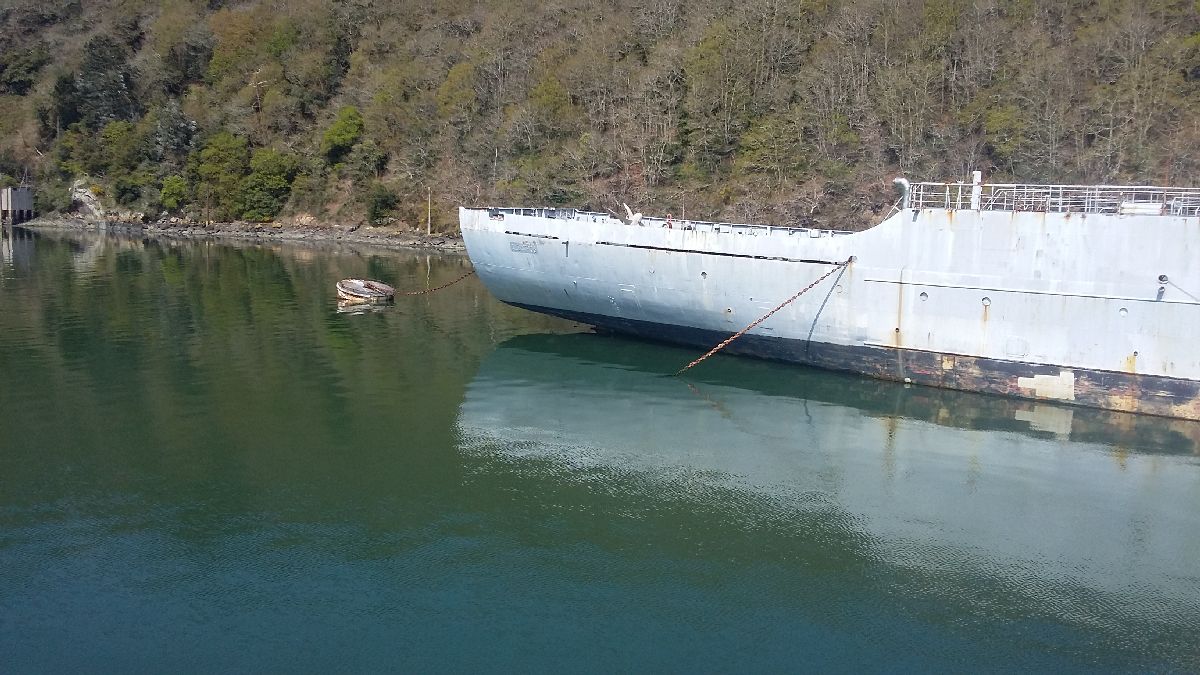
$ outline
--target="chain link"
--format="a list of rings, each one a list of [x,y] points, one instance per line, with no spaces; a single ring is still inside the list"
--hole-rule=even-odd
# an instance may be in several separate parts
[[[397,292],[396,295],[405,296],[417,296],[434,292],[448,287],[458,283],[470,276],[475,274],[475,270],[471,270],[458,278],[450,282],[437,287],[418,291]]]
[[[743,335],[765,321],[771,316],[832,275],[847,266],[854,261],[854,256],[845,261],[837,264],[831,270],[800,290],[769,312],[714,347],[708,352],[699,358],[693,361],[675,373],[677,377],[712,356]]]

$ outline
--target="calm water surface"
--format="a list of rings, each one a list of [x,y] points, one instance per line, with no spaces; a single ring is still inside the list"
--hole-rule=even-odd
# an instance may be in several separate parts
[[[891,384],[735,358],[714,358],[685,381],[668,376],[695,352],[586,333],[584,328],[498,305],[475,279],[368,314],[338,313],[331,286],[342,276],[371,276],[410,290],[446,283],[470,267],[464,258],[341,249],[158,242],[49,233],[2,243],[0,277],[0,670],[340,671],[553,669],[573,671],[922,670],[1200,670],[1200,432],[1195,424],[1084,411]]]

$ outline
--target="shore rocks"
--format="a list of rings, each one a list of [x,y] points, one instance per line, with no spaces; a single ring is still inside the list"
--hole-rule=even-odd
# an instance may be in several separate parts
[[[223,238],[251,240],[304,241],[361,244],[385,247],[420,248],[462,252],[465,248],[460,236],[438,233],[428,236],[418,232],[402,231],[393,227],[368,227],[325,225],[319,224],[313,216],[293,218],[289,223],[251,223],[242,221],[218,223],[205,223],[161,215],[156,220],[148,221],[143,214],[132,214],[128,217],[116,218],[107,215],[87,215],[77,212],[68,216],[38,218],[25,225],[32,227],[49,227],[73,229],[92,229],[103,228],[109,231],[153,236],[199,238]]]
[[[81,179],[73,182],[70,191],[72,205],[79,217],[87,219],[104,219],[105,211],[99,197],[93,193],[87,181]]]

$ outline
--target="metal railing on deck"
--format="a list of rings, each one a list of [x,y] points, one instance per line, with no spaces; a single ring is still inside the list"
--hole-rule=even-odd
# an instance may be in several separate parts
[[[643,227],[668,228],[684,230],[747,235],[806,235],[813,238],[836,236],[850,234],[850,231],[754,224],[745,224],[664,218],[643,215],[638,221],[638,225]],[[577,221],[627,224],[626,220],[606,213],[589,212],[570,208],[536,208],[491,207],[487,208],[490,219],[503,220],[506,215],[514,215]]]
[[[1030,211],[1035,212],[1194,216],[1200,215],[1200,189],[1145,186],[1107,186],[945,183],[922,182],[909,185],[908,207],[916,209],[976,209],[994,211]]]

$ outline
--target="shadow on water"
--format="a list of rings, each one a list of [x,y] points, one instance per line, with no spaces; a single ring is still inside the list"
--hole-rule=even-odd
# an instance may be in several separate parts
[[[1195,666],[1189,624],[1200,617],[1200,581],[1192,565],[1200,522],[1177,507],[1200,495],[1200,474],[1189,424],[1058,407],[902,385],[735,358],[715,360],[684,381],[671,375],[690,352],[605,335],[523,335],[504,342],[486,359],[468,389],[457,424],[472,481],[558,524],[537,545],[586,539],[627,555],[669,555],[711,565],[716,575],[759,570],[782,596],[810,598],[831,613],[817,622],[862,621],[862,603],[877,602],[878,613],[941,626],[950,638],[1026,645],[1029,665],[1054,663],[1053,655],[1066,657],[1063,663],[1125,664],[1137,662]],[[1129,662],[1105,650],[1114,643],[1140,655]]]
[[[690,383],[695,394],[702,397],[707,386],[728,387],[743,391],[855,408],[866,416],[920,420],[959,429],[1007,431],[1064,441],[1097,443],[1118,452],[1200,455],[1200,423],[1027,400],[908,385],[816,369],[743,358],[717,358],[679,378],[672,378],[682,359],[690,359],[694,352],[606,335],[559,335],[521,335],[502,344],[488,362],[487,368],[503,368],[506,359],[518,359],[521,353],[545,355],[520,366],[531,370],[530,377],[562,367],[563,363],[594,364],[594,373],[625,372],[631,380],[638,373],[665,378],[657,390],[666,396],[675,389],[674,382]]]

